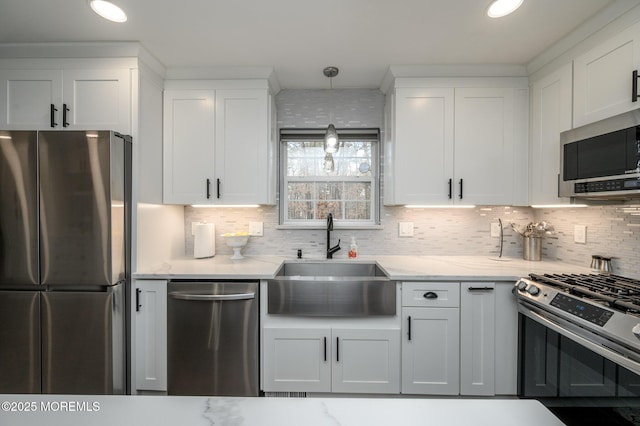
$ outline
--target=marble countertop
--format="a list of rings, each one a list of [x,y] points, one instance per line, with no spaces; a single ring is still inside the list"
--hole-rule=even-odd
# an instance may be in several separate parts
[[[539,402],[534,400],[501,399],[359,398],[247,398],[213,397],[144,396],[6,395],[1,395],[0,424],[16,426],[39,426],[45,424],[49,426],[114,426],[166,425],[205,426],[217,425],[232,426],[261,426],[265,425],[292,426],[386,426],[390,425],[487,426],[563,426],[562,422]]]
[[[216,256],[208,259],[181,258],[164,261],[152,267],[139,270],[132,275],[138,279],[170,279],[174,278],[197,279],[269,279],[274,277],[283,262],[375,262],[394,280],[459,280],[514,281],[531,273],[591,273],[589,268],[556,261],[527,261],[516,258],[504,258],[500,259],[483,256],[362,256],[355,260],[345,259],[326,260],[309,258],[300,260],[276,256],[248,256],[240,260],[231,260],[230,256]]]

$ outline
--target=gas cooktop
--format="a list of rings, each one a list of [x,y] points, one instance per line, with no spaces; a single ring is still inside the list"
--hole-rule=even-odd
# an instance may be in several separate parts
[[[542,275],[534,274],[529,274],[530,279],[538,283],[561,289],[570,294],[576,296],[589,299],[606,305],[613,309],[634,314],[640,315],[640,280],[613,275],[603,274],[546,274]]]
[[[640,280],[633,279],[615,275],[603,274],[530,274],[529,276],[532,281],[559,289],[569,294],[596,302],[607,306],[613,309],[628,313],[634,315],[640,315]]]

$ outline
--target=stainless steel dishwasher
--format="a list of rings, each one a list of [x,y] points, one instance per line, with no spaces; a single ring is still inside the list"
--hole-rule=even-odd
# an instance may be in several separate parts
[[[239,282],[183,281],[175,280],[168,283],[168,394],[176,395],[259,396],[259,311],[258,282]]]

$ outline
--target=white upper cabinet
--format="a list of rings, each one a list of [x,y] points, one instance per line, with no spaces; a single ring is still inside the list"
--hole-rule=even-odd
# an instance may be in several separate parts
[[[399,82],[386,102],[385,193],[384,202],[388,205],[411,204],[436,205],[461,204],[510,204],[521,205],[527,202],[527,188],[526,159],[528,127],[528,90],[520,84],[510,87],[509,83],[488,87],[497,80],[438,80],[407,78]],[[453,86],[457,84],[465,87],[443,87],[447,83]]]
[[[130,134],[131,100],[131,84],[130,71],[126,69],[75,69],[63,71],[63,102],[62,109],[63,127],[72,130],[114,130],[126,134]]]
[[[393,178],[396,192],[395,204],[449,203],[448,180],[453,179],[454,131],[454,88],[397,88],[395,95],[395,141]]]
[[[215,162],[216,178],[219,183],[219,193],[216,187],[216,196],[225,203],[234,204],[269,204],[270,182],[267,178],[269,167],[269,146],[270,128],[268,94],[266,90],[216,90],[216,158]]]
[[[125,68],[110,69],[109,67],[92,69],[4,69],[0,71],[0,127],[7,129],[53,130],[113,130],[127,134],[131,134],[131,109],[132,95],[130,70]]]
[[[515,204],[515,173],[523,173],[514,167],[514,147],[515,143],[514,124],[514,88],[465,88],[455,90],[455,148],[454,183],[455,201],[464,204]]]
[[[215,168],[215,90],[164,90],[164,146],[163,203],[168,204],[188,204],[193,203],[202,204],[211,202],[216,195]]]
[[[530,179],[529,200],[531,205],[568,204],[571,199],[558,197],[558,178],[560,171],[560,133],[567,130],[571,129],[572,115],[572,67],[570,63],[532,84],[531,119],[532,117],[529,162]]]
[[[601,44],[574,59],[574,99],[573,126],[577,127],[638,108],[640,103],[632,100],[633,89],[632,72],[640,69],[640,24],[635,24]]]
[[[190,82],[188,89],[171,88],[165,89],[164,102],[164,170],[163,203],[168,204],[211,204],[215,205],[270,204],[275,203],[276,149],[276,140],[271,128],[273,124],[272,115],[275,111],[268,89],[218,88],[210,82],[203,82],[200,89],[193,89],[197,82]]]

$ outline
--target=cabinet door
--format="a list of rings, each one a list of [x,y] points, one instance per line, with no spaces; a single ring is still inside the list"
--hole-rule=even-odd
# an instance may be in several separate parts
[[[403,308],[402,353],[402,393],[413,394],[457,395],[459,391],[460,358],[459,335],[459,308]]]
[[[58,70],[0,70],[0,128],[8,130],[34,130],[57,129],[62,128],[62,71]],[[51,105],[58,111],[52,111]]]
[[[126,134],[131,134],[131,84],[130,69],[101,69],[97,70],[79,69],[72,69],[63,71],[63,103],[61,110],[66,107],[68,111],[62,113],[61,122],[66,116],[66,122],[62,123],[64,128],[72,130],[112,130]]]
[[[574,59],[574,105],[573,126],[577,127],[638,108],[638,102],[632,102],[632,72],[640,67],[640,24],[636,24],[580,56]]]
[[[558,198],[558,179],[560,171],[560,133],[571,128],[572,116],[572,64],[568,64],[539,81],[535,82],[532,87],[532,126],[529,163],[530,171],[530,195],[529,199],[531,204],[565,204],[569,202],[569,198]]]
[[[332,391],[348,393],[400,393],[400,330],[396,329],[385,330],[381,329],[370,330],[360,329],[333,329],[332,337],[334,346],[332,354]]]
[[[331,334],[330,329],[311,329],[271,328],[265,327],[263,331],[264,363],[264,372],[263,391],[268,392],[273,391],[296,392],[331,392]]]
[[[455,171],[454,194],[455,202],[466,204],[512,204],[514,197],[514,146],[516,142],[514,124],[514,112],[515,106],[514,89],[506,88],[463,88],[455,90]]]
[[[460,371],[461,376],[460,385],[460,395],[495,395],[495,298],[494,291],[495,283],[479,282],[478,283],[461,283],[461,297],[460,314],[461,318],[460,335],[460,350],[461,354]]]
[[[495,395],[517,395],[518,347],[518,315],[516,299],[512,293],[514,282],[502,282],[495,285],[495,306],[500,307],[495,310],[495,364],[497,367],[495,371]]]
[[[135,348],[135,390],[167,391],[167,282],[163,280],[135,280],[135,295],[134,318],[135,338],[134,342]]]
[[[451,203],[454,195],[449,193],[449,180],[453,178],[453,149],[454,91],[450,88],[397,88],[395,95],[395,138],[392,159],[395,163],[393,181],[395,196],[394,204],[426,204],[430,203],[443,204]]]
[[[268,94],[266,90],[216,90],[216,149],[215,172],[219,185],[218,201],[222,204],[265,204],[269,202],[269,139]]]
[[[163,162],[164,166],[163,181],[163,203],[168,204],[211,204],[216,196],[215,190],[216,186],[214,169],[215,151],[215,90],[165,90],[164,97]]]

